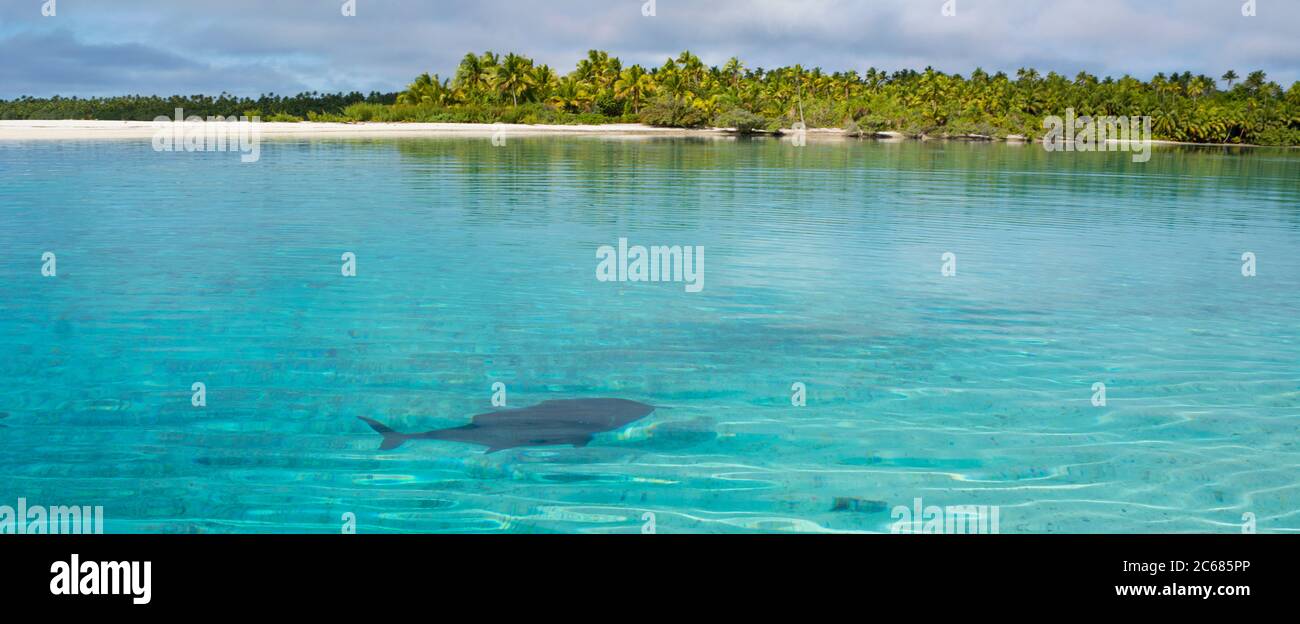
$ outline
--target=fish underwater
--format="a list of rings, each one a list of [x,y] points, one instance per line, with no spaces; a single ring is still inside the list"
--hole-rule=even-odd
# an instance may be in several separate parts
[[[359,418],[384,437],[379,450],[393,450],[413,440],[444,440],[486,446],[489,454],[520,447],[570,445],[583,448],[591,442],[595,434],[615,431],[654,412],[656,407],[628,400],[601,398],[595,399],[551,400],[526,408],[506,409],[474,416],[470,425],[413,434],[400,433],[377,421],[366,417]]]

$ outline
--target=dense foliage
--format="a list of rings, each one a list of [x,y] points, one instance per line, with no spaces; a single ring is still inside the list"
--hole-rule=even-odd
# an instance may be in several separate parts
[[[304,94],[293,98],[141,98],[21,100],[0,103],[0,118],[62,118],[151,119],[180,105],[201,115],[259,110],[265,119],[300,118],[345,121],[393,121],[505,123],[602,123],[635,121],[673,127],[729,126],[744,131],[774,130],[802,122],[809,128],[841,127],[857,135],[896,130],[910,135],[949,136],[1042,136],[1044,116],[1061,115],[1070,107],[1079,115],[1151,116],[1154,138],[1189,142],[1300,145],[1300,81],[1284,89],[1257,70],[1242,79],[1232,70],[1218,80],[1188,72],[1156,75],[1146,82],[1129,76],[1103,79],[1083,72],[1073,78],[1022,68],[1013,76],[976,70],[968,76],[926,70],[825,72],[817,67],[748,68],[735,57],[720,66],[709,66],[687,51],[657,67],[627,66],[606,52],[593,50],[566,76],[519,54],[466,54],[451,78],[422,74],[401,94],[382,96]]]
[[[1300,82],[1285,90],[1257,70],[1241,81],[1233,70],[1222,76],[1223,88],[1211,77],[1189,73],[1158,74],[1146,82],[1128,76],[1102,79],[1083,72],[1073,78],[1021,68],[1015,77],[976,69],[969,77],[934,70],[886,72],[875,69],[832,73],[797,66],[772,69],[748,68],[734,57],[721,66],[708,66],[688,51],[656,68],[627,67],[606,52],[593,50],[566,76],[517,54],[466,54],[452,78],[422,74],[397,100],[408,109],[391,112],[389,119],[430,120],[453,111],[485,112],[490,107],[544,106],[555,114],[595,114],[614,120],[636,119],[650,124],[683,127],[712,125],[744,129],[779,128],[801,121],[808,127],[843,127],[862,134],[890,130],[916,135],[1043,135],[1042,117],[1062,114],[1071,107],[1080,115],[1152,116],[1154,138],[1189,142],[1300,144]]]
[[[184,108],[185,115],[212,116],[236,116],[254,113],[267,121],[273,118],[299,120],[315,115],[341,115],[345,108],[356,103],[391,104],[396,100],[397,94],[383,94],[375,92],[367,95],[358,92],[330,94],[308,92],[293,96],[263,95],[257,98],[243,98],[224,93],[216,97],[200,95],[163,97],[153,96],[128,96],[104,98],[88,98],[66,97],[39,98],[25,97],[8,101],[0,100],[0,119],[85,119],[149,121],[159,116],[173,117],[176,108]]]

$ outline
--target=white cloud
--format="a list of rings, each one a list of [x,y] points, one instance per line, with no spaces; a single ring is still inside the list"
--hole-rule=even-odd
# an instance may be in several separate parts
[[[1155,3],[1138,0],[957,0],[957,17],[940,16],[941,0],[657,0],[657,18],[641,17],[641,0],[551,0],[542,4],[518,0],[436,1],[358,0],[358,17],[345,19],[338,11],[341,0],[300,0],[163,3],[135,0],[98,3],[87,0],[60,0],[58,18],[44,18],[27,3],[8,2],[0,10],[0,43],[11,66],[3,75],[22,79],[0,81],[0,98],[18,94],[204,91],[252,94],[267,90],[397,90],[422,70],[449,74],[466,51],[519,51],[567,72],[589,48],[604,48],[630,62],[656,64],[686,48],[715,64],[735,54],[752,67],[800,63],[832,70],[876,67],[889,70],[929,66],[966,73],[977,66],[1010,72],[1024,66],[1071,75],[1079,71],[1147,77],[1156,72],[1189,71],[1217,76],[1226,70],[1264,69],[1283,85],[1300,78],[1300,2],[1258,0],[1259,17],[1243,18],[1236,0],[1185,0]],[[82,52],[110,65],[78,72],[75,55],[56,68],[38,42],[58,30],[71,32]],[[165,71],[131,58],[141,50],[189,63],[188,69]]]

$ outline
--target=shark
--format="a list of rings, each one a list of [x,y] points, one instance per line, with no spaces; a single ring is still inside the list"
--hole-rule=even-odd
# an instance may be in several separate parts
[[[422,440],[443,440],[485,446],[488,454],[521,447],[570,445],[576,448],[584,447],[591,442],[595,434],[615,431],[644,418],[658,409],[653,406],[625,399],[597,398],[589,399],[549,400],[530,407],[501,410],[473,416],[470,424],[458,427],[411,434],[398,432],[378,421],[365,417],[359,418],[384,437],[378,450],[385,451],[396,449],[411,441]]]

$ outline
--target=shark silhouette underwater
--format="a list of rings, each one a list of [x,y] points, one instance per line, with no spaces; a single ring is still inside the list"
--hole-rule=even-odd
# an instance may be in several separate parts
[[[489,454],[520,447],[570,445],[582,448],[591,442],[595,434],[614,431],[643,418],[655,411],[656,407],[628,400],[600,398],[596,399],[550,400],[527,408],[506,409],[474,416],[470,425],[413,434],[400,433],[373,419],[361,417],[363,421],[384,437],[379,450],[393,450],[412,440],[444,440],[486,446]]]

